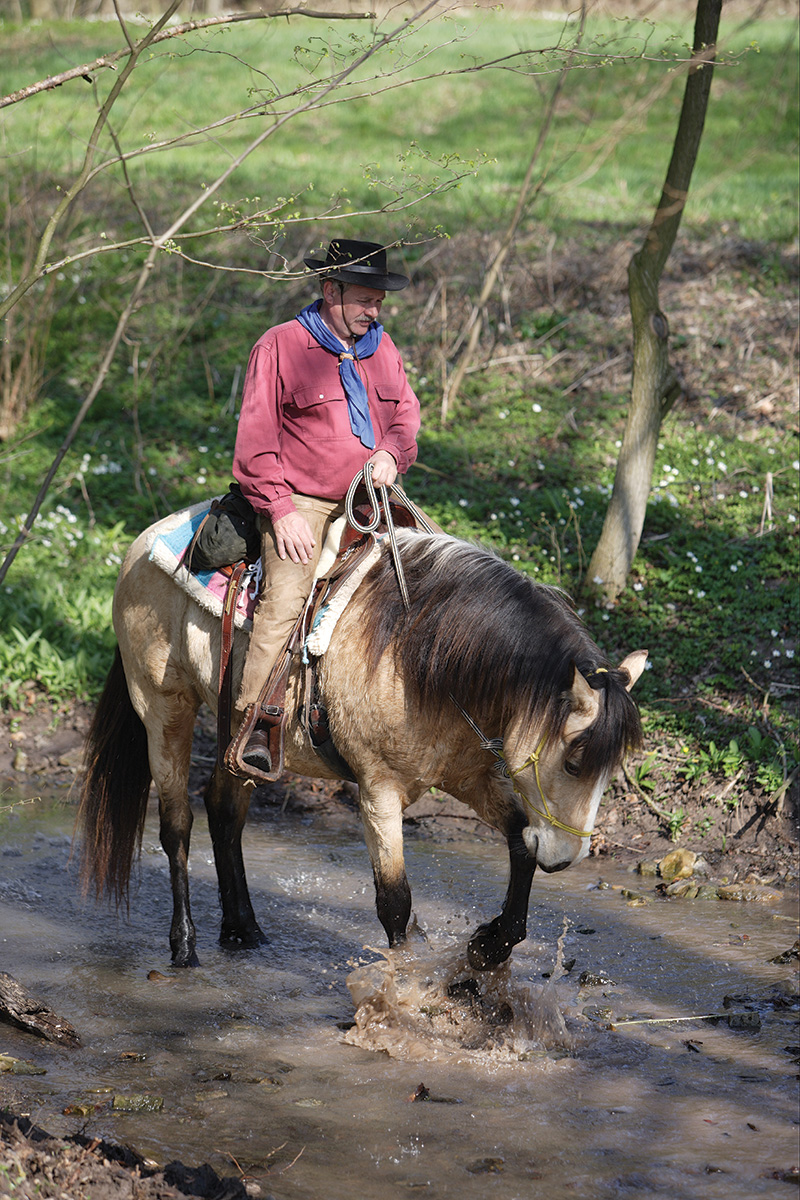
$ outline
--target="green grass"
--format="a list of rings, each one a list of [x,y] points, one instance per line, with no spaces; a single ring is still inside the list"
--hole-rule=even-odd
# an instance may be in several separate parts
[[[546,50],[574,34],[556,22],[484,12],[437,24],[413,36],[405,49],[409,58],[428,44],[434,52],[400,69],[392,83],[422,75],[460,71],[477,57],[495,58],[524,47],[534,49],[532,76],[508,70],[447,76],[381,92],[381,82],[353,87],[364,96],[291,121],[248,159],[219,197],[230,203],[298,196],[283,212],[309,217],[337,196],[343,214],[389,201],[393,191],[376,180],[402,180],[419,169],[425,182],[447,173],[426,164],[421,154],[476,166],[476,173],[419,210],[420,229],[494,228],[509,213],[527,165],[554,76],[563,56]],[[647,46],[649,57],[684,55],[692,23],[591,19],[584,46],[609,50],[609,65],[574,71],[566,84],[545,156],[547,181],[538,212],[557,228],[574,221],[640,222],[648,217],[664,175],[683,90],[683,75],[662,61],[615,61],[613,56]],[[796,233],[797,24],[787,18],[755,22],[740,29],[722,20],[723,60],[715,75],[710,109],[686,219],[697,225],[736,224],[744,237],[786,240]],[[366,38],[368,30],[353,22],[254,23],[159,46],[135,73],[115,111],[114,125],[123,146],[132,151],[253,105],[271,85],[289,90],[306,84],[319,47]],[[8,153],[33,173],[47,162],[46,197],[74,171],[97,112],[91,86],[81,78],[0,113]],[[131,176],[146,202],[187,199],[201,183],[209,183],[273,118],[253,115],[171,154],[150,155],[131,161]],[[11,32],[4,85],[11,89],[120,45],[121,35],[113,24],[48,26]],[[89,195],[112,217],[123,190],[116,167],[91,187]],[[399,53],[377,59],[379,71],[398,66]],[[115,77],[107,71],[96,76],[101,97]],[[316,62],[316,75],[324,79],[331,56]],[[404,172],[400,159],[416,144]],[[386,223],[402,230],[402,216]],[[101,153],[113,150],[106,137]]]
[[[710,318],[679,289],[671,311],[672,345],[694,393],[665,420],[644,533],[627,590],[611,611],[587,606],[584,616],[596,640],[612,658],[649,646],[653,665],[637,686],[649,743],[670,747],[671,779],[706,787],[737,775],[771,795],[797,766],[798,482],[796,431],[790,419],[752,416],[730,381],[743,352],[749,302],[776,311],[755,339],[761,374],[745,386],[767,396],[790,370],[779,318],[798,293],[787,243],[797,234],[797,38],[795,22],[775,18],[730,35],[729,56],[756,41],[759,47],[719,70],[682,234],[692,244],[691,284],[707,277],[717,293]],[[547,147],[547,185],[519,231],[505,314],[492,304],[485,337],[495,357],[520,348],[549,367],[533,379],[501,365],[468,375],[448,426],[440,426],[439,312],[401,299],[387,321],[425,408],[419,462],[407,479],[408,490],[448,531],[482,540],[535,579],[559,584],[577,596],[602,524],[626,413],[628,389],[597,383],[571,392],[574,367],[559,368],[559,356],[582,353],[590,366],[629,347],[629,330],[608,320],[621,286],[582,278],[575,264],[616,249],[623,263],[649,220],[663,178],[683,89],[677,76],[664,100],[637,111],[667,68],[639,62],[571,75]],[[106,383],[59,474],[32,536],[0,589],[0,705],[19,710],[45,696],[58,706],[98,694],[112,650],[110,595],[127,544],[152,519],[227,488],[236,426],[228,401],[251,346],[266,326],[295,312],[306,292],[249,276],[221,275],[212,294],[207,272],[164,255]],[[456,188],[424,203],[415,217],[420,232],[443,226],[462,250],[448,283],[452,328],[480,276],[478,237],[504,228],[553,78],[496,73],[441,80],[294,121],[245,166],[226,198],[302,194],[295,206],[303,217],[321,210],[332,193],[355,211],[383,192],[368,180],[394,173],[412,138],[431,156],[490,161]],[[42,397],[11,443],[0,447],[0,554],[8,548],[90,382],[142,256],[130,251],[67,266],[56,281]],[[259,23],[218,35],[186,58],[157,57],[144,70],[115,127],[129,147],[241,106],[264,77],[242,67],[239,58],[289,81],[302,78],[291,52],[307,28]],[[90,86],[81,80],[0,114],[11,197],[30,192],[39,223],[77,163],[94,111]],[[132,176],[156,224],[254,134],[255,120],[221,138],[132,165]],[[96,56],[117,37],[113,25],[70,25],[8,30],[8,89]],[[89,192],[60,246],[137,231],[118,180],[108,177]],[[485,14],[461,21],[487,56],[556,40],[557,23]],[[530,285],[551,236],[574,247],[574,280],[558,277],[555,301]],[[668,813],[676,837],[686,825],[684,809],[658,796],[666,768],[648,752],[633,767],[635,783]],[[240,265],[263,266],[266,251],[241,232],[202,252]],[[348,234],[402,235],[408,216],[348,220]],[[468,43],[440,47],[426,68],[459,65]],[[297,261],[312,234],[288,225],[284,248]],[[745,249],[719,269],[710,263],[726,239]],[[654,31],[652,44],[670,49],[672,33],[691,34],[677,23]],[[774,518],[761,529],[767,476],[774,484]],[[606,21],[590,34],[630,34],[627,25]],[[33,291],[30,321],[37,322],[45,291]],[[21,252],[25,235],[19,225],[11,253]],[[326,238],[334,224],[321,222],[312,233]],[[407,251],[409,265],[432,247]]]

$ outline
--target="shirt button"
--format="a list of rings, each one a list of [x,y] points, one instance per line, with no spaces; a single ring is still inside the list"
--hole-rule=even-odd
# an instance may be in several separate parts
[[[319,398],[320,400],[324,399],[324,394],[322,393],[319,394]]]

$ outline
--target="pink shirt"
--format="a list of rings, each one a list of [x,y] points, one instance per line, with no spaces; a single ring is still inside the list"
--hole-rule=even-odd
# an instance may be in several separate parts
[[[267,514],[273,522],[293,510],[292,492],[334,500],[343,498],[352,479],[377,449],[390,452],[401,474],[417,459],[416,435],[420,424],[419,403],[406,378],[400,354],[385,330],[376,354],[358,363],[358,369],[367,389],[376,443],[374,451],[364,446],[352,432],[336,356],[320,346],[298,321],[292,320],[268,330],[253,347],[248,366],[234,454],[233,473],[254,510]]]

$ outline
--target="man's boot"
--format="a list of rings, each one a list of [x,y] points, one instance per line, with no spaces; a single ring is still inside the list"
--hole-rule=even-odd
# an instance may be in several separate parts
[[[285,710],[278,705],[260,705],[258,718],[249,736],[241,753],[242,763],[266,775],[271,774],[273,763],[273,756],[270,744],[270,738],[274,729],[282,724]]]

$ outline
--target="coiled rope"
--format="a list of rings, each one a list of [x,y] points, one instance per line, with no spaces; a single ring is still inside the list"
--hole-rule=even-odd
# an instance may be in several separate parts
[[[380,502],[372,479],[373,464],[369,461],[352,480],[345,497],[345,510],[347,521],[358,533],[365,534],[374,533],[383,519],[387,530],[393,563],[405,610],[410,611],[410,601],[398,545],[390,503],[390,495],[413,515],[417,524],[430,534],[437,532],[426,517],[408,497],[399,485],[379,485]],[[356,515],[354,501],[357,490],[363,482],[372,515],[363,523]]]

